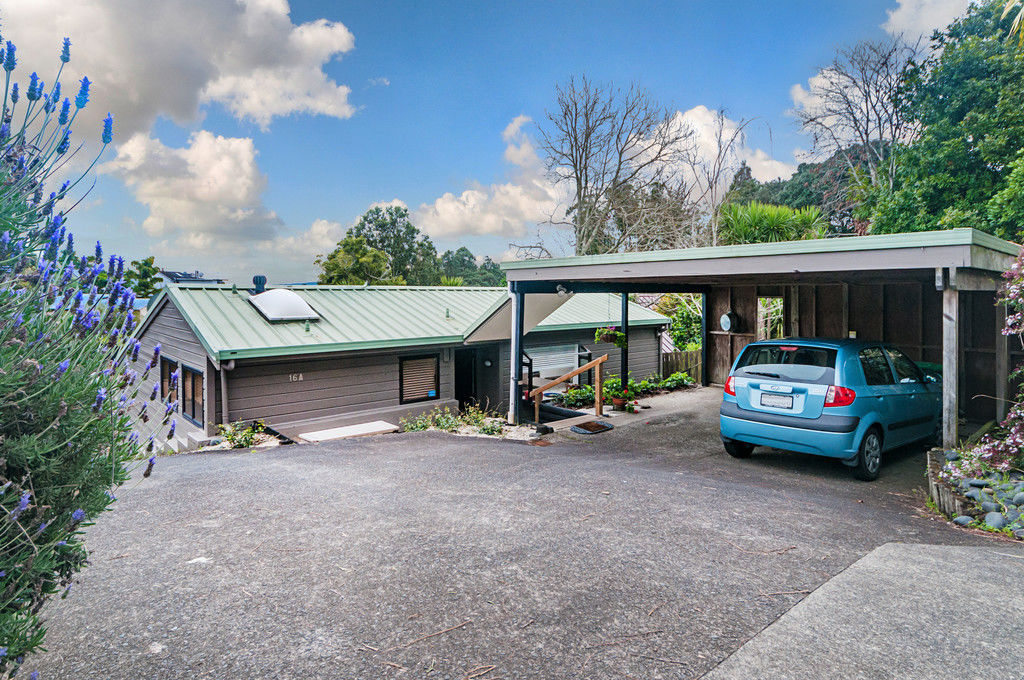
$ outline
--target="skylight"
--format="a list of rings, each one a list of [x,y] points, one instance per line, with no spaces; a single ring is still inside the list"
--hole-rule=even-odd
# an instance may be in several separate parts
[[[276,288],[249,297],[249,301],[268,321],[273,322],[319,320],[319,315],[296,292],[286,289]]]

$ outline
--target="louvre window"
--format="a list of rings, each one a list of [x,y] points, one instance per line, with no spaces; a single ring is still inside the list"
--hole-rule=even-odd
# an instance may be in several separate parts
[[[203,373],[183,365],[181,371],[181,407],[182,413],[189,421],[202,426],[204,418],[204,398]]]
[[[408,403],[428,400],[439,399],[439,355],[430,355],[428,356],[408,357],[400,359],[400,403]]]

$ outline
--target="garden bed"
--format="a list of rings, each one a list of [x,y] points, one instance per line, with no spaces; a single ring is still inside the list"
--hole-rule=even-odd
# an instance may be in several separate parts
[[[1016,471],[1005,473],[994,472],[976,477],[957,479],[945,479],[942,473],[947,464],[958,460],[961,452],[933,448],[928,453],[927,472],[930,498],[940,512],[957,525],[1008,535],[1024,541],[1024,473]]]

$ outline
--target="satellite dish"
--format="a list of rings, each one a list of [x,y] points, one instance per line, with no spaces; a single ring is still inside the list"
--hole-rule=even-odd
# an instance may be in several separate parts
[[[733,311],[729,311],[721,315],[719,322],[720,324],[721,330],[728,332],[737,332],[739,325],[739,318]]]

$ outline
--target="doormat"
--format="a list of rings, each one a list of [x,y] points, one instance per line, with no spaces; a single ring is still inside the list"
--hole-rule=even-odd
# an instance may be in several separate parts
[[[569,430],[579,434],[594,434],[604,432],[613,429],[613,425],[604,421],[593,421],[574,426]]]
[[[526,443],[533,446],[551,446],[552,442],[542,439],[529,439]]]

